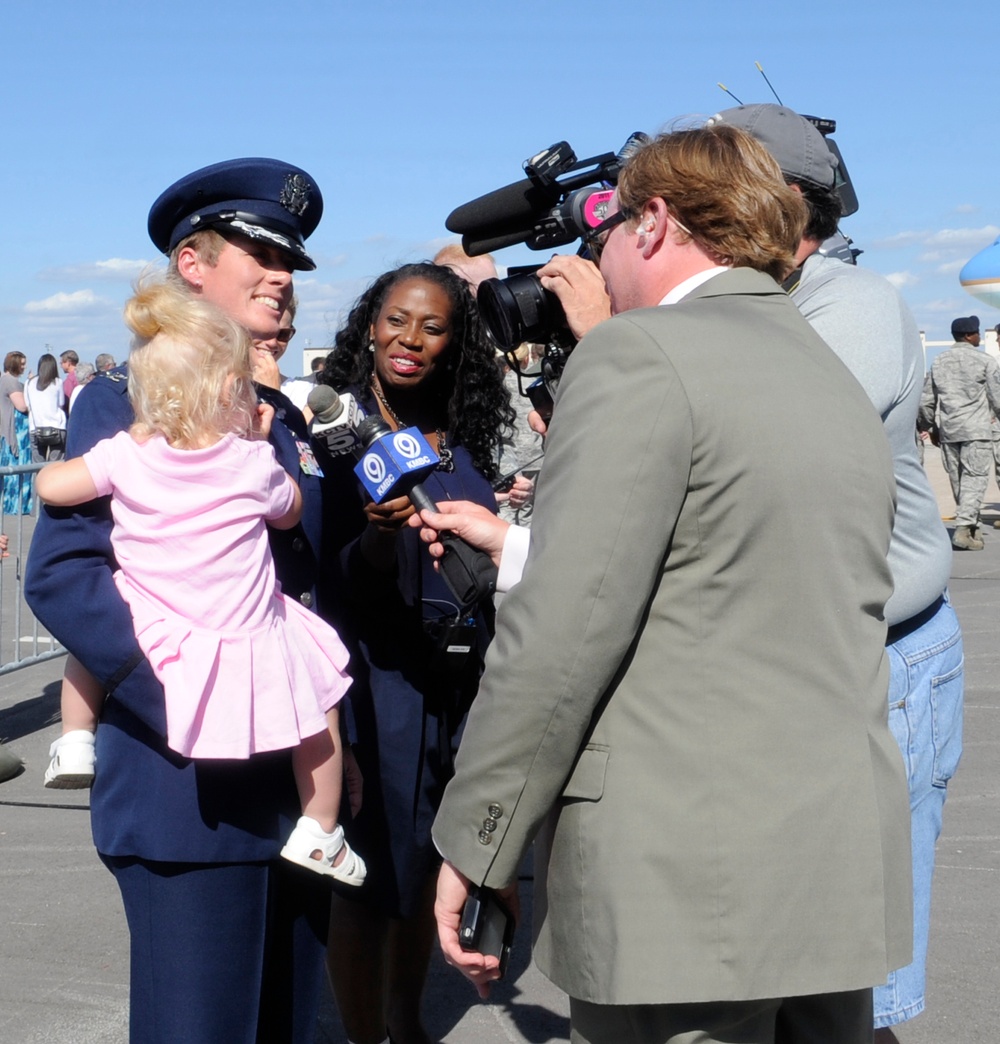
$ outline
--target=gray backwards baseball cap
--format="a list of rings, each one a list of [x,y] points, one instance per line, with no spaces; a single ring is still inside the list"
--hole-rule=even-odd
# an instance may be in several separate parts
[[[807,181],[826,188],[833,187],[835,180],[835,171],[839,161],[829,148],[823,136],[810,121],[784,106],[765,103],[741,106],[721,111],[707,121],[707,125],[723,122],[744,130],[766,147],[776,161],[786,178]]]

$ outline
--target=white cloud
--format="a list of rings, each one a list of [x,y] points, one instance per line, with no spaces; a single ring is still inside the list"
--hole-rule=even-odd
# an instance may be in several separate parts
[[[317,263],[318,268],[324,271],[332,267],[341,267],[349,263],[352,259],[350,254],[346,253],[341,253],[334,255],[315,253],[310,254]],[[306,281],[301,273],[296,273],[295,282],[297,288]]]
[[[296,289],[299,299],[301,312],[323,310],[351,303],[373,281],[365,276],[331,282],[323,282],[314,279],[307,282],[303,281],[296,281]]]
[[[144,270],[157,263],[142,259],[109,258],[110,259],[46,269],[39,273],[38,278],[48,282],[57,281],[71,281],[75,282],[94,281],[130,282],[138,277]]]
[[[954,209],[956,213],[976,213],[980,208],[974,204],[959,204]]]
[[[70,293],[60,292],[39,301],[29,301],[24,306],[24,311],[30,313],[71,313],[90,312],[107,307],[109,302],[95,295],[92,290],[87,289]]]
[[[928,247],[936,247],[950,249],[973,249],[977,247],[984,248],[994,241],[1000,233],[1000,227],[993,225],[987,225],[978,229],[944,229],[930,235],[925,241],[924,245]]]
[[[937,299],[927,301],[922,303],[921,310],[925,312],[940,313],[953,313],[958,314],[964,304],[968,303],[968,298],[955,298]]]
[[[944,229],[932,232],[928,230],[914,230],[901,232],[873,243],[873,249],[897,249],[914,246],[923,247],[926,252],[919,260],[930,262],[948,257],[958,251],[971,251],[984,248],[994,241],[1000,233],[1000,227],[993,225],[987,225],[980,228],[956,229]]]
[[[923,242],[929,233],[925,230],[922,231],[903,231],[882,239],[876,240],[872,243],[872,249],[893,249],[910,246]]]
[[[887,274],[885,278],[894,286],[898,289],[914,285],[919,282],[919,278],[909,271],[902,271]]]
[[[966,260],[960,259],[941,264],[937,269],[937,271],[942,274],[953,274],[958,272],[963,268],[966,263]]]
[[[412,251],[414,254],[422,258],[433,258],[445,245],[456,244],[461,245],[461,240],[452,235],[440,236],[427,240],[413,244]]]

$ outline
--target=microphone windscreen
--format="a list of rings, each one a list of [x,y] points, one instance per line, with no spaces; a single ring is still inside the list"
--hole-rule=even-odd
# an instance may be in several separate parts
[[[561,194],[558,185],[542,188],[527,178],[484,195],[458,207],[448,217],[445,223],[448,230],[460,234],[468,233],[495,226],[502,230],[520,229],[528,232],[534,225],[537,218],[556,204]]]
[[[332,422],[343,410],[343,404],[334,389],[327,385],[318,385],[309,392],[306,403],[318,422],[323,424]]]

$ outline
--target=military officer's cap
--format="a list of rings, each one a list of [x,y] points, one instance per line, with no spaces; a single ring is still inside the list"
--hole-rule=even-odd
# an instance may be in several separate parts
[[[223,233],[228,230],[277,247],[290,256],[294,269],[313,270],[316,266],[305,250],[304,242],[317,226],[324,210],[322,196],[312,177],[300,168],[278,160],[263,158],[242,158],[221,162],[198,170],[175,182],[153,204],[148,217],[148,232],[155,246],[167,255],[185,238],[200,229],[213,228]]]

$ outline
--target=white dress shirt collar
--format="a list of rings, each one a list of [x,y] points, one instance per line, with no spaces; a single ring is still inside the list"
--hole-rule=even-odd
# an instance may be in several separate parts
[[[683,281],[667,293],[659,303],[661,305],[671,305],[677,303],[708,280],[723,272],[730,270],[730,266],[716,266],[697,273]]]

